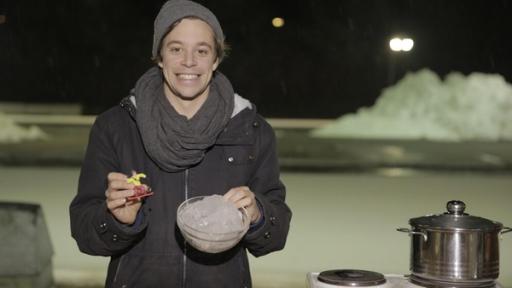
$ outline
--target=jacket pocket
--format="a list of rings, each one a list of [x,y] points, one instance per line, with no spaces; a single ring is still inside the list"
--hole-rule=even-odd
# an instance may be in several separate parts
[[[252,145],[245,145],[243,146],[224,146],[224,161],[229,165],[247,165],[251,164],[256,160],[256,156]]]
[[[223,166],[226,170],[225,175],[227,175],[226,182],[227,180],[228,189],[239,186],[244,186],[248,185],[249,181],[254,165],[252,165],[255,159],[253,152],[252,146],[248,145],[245,146],[224,146],[224,158],[223,160],[225,164]]]

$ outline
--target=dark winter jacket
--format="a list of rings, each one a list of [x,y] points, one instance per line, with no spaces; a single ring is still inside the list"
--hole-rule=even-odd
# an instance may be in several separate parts
[[[284,248],[292,213],[285,203],[285,186],[280,182],[273,129],[254,109],[245,109],[232,118],[214,146],[208,150],[204,159],[197,165],[182,172],[170,173],[162,170],[146,155],[134,117],[134,106],[127,98],[121,104],[98,116],[92,128],[86,154],[80,175],[78,191],[70,206],[71,226],[72,234],[82,252],[93,255],[111,256],[106,283],[106,287],[186,287],[190,288],[211,287],[251,287],[251,280],[246,250],[257,257]],[[263,212],[263,224],[247,234],[238,245],[228,251],[216,254],[203,253],[194,249],[185,242],[176,225],[176,208],[186,199],[200,195],[223,194],[235,186],[247,186],[254,192]],[[132,226],[124,225],[116,221],[106,208],[105,193],[107,186],[107,173],[118,172],[130,175],[133,170],[147,174],[146,183],[154,190],[154,195],[146,199],[140,211],[142,222]]]

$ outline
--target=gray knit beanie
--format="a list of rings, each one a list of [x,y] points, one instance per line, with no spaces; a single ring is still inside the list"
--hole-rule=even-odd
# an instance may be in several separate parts
[[[215,35],[216,40],[222,43],[224,40],[224,35],[221,27],[215,15],[207,8],[197,3],[186,0],[170,0],[163,5],[154,22],[154,31],[152,55],[154,59],[157,58],[161,41],[170,26],[177,21],[183,18],[191,16],[196,17],[206,22],[212,29]]]

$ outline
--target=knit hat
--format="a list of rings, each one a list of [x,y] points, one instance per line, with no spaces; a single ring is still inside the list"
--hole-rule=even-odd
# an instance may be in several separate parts
[[[191,16],[196,17],[206,22],[212,29],[215,35],[216,40],[220,42],[224,42],[224,35],[221,27],[215,15],[207,8],[197,3],[186,0],[170,0],[163,5],[154,22],[154,30],[152,54],[153,58],[157,57],[159,53],[158,49],[159,49],[162,39],[170,26],[177,21],[183,18]]]

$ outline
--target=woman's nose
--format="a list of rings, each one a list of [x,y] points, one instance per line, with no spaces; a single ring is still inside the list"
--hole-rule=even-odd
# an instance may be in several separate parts
[[[196,61],[194,53],[190,51],[188,51],[183,54],[182,64],[185,66],[190,67],[196,65]]]

